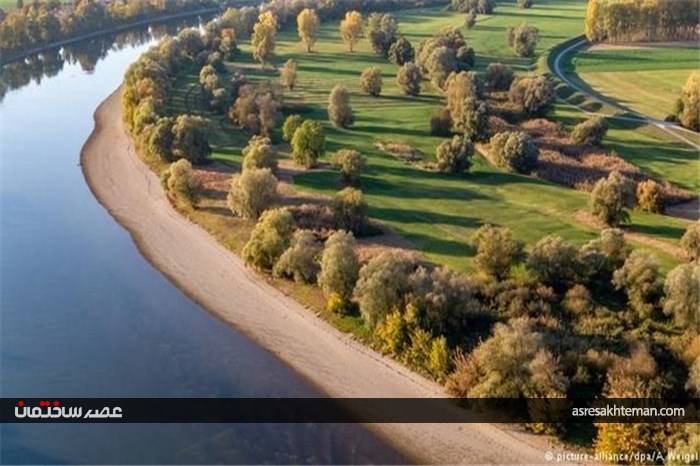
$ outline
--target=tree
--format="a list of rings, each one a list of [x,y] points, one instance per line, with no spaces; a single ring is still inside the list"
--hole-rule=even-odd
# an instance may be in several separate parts
[[[391,45],[397,41],[398,28],[398,24],[395,18],[390,13],[381,13],[373,12],[368,19],[368,37],[373,50],[378,54],[386,57],[388,55]]]
[[[698,261],[700,258],[700,221],[696,221],[687,228],[681,239],[680,244],[685,261]]]
[[[332,90],[329,97],[328,113],[330,121],[337,127],[347,128],[353,124],[355,119],[350,102],[350,94],[346,88],[340,85],[336,85]]]
[[[258,109],[258,118],[260,126],[260,131],[262,135],[271,136],[279,117],[281,104],[278,102],[273,94],[269,92],[256,95],[256,105]]]
[[[292,152],[292,158],[296,164],[305,168],[311,168],[316,165],[318,158],[322,156],[325,150],[325,137],[322,126],[319,122],[310,120],[305,120],[294,132],[291,142]]]
[[[506,170],[521,173],[529,173],[536,167],[539,154],[539,150],[537,146],[530,136],[526,133],[518,131],[496,133],[490,140],[489,154],[491,161],[500,167]]]
[[[347,44],[350,52],[354,52],[354,46],[358,43],[361,36],[362,36],[364,23],[362,16],[358,11],[350,11],[346,13],[345,17],[340,24],[340,32],[342,40]]]
[[[576,247],[557,235],[550,235],[541,239],[535,246],[528,257],[527,266],[532,276],[539,281],[560,290],[566,289],[576,282],[579,273],[578,252]]]
[[[334,294],[340,297],[343,303],[349,302],[357,281],[360,267],[358,259],[354,251],[355,239],[351,232],[337,231],[327,239],[321,258],[321,270],[317,280],[327,299]]]
[[[172,130],[175,120],[171,117],[162,117],[157,120],[149,137],[148,142],[148,152],[158,160],[165,162],[172,160],[173,156],[172,149],[174,136]]]
[[[654,213],[663,213],[665,206],[665,198],[662,185],[661,184],[653,180],[649,179],[639,183],[636,190],[637,204],[641,210]]]
[[[391,45],[388,51],[388,56],[391,63],[401,66],[413,61],[415,57],[415,52],[412,45],[405,37],[401,36]]]
[[[271,270],[284,252],[290,247],[294,226],[294,220],[291,213],[286,209],[281,208],[264,211],[242,251],[242,257],[246,264],[260,270]]]
[[[697,303],[700,303],[700,265],[696,263],[692,264],[682,264],[676,267],[668,273],[664,285],[663,312],[673,318],[679,327],[697,328],[700,326],[700,308]]]
[[[288,59],[280,70],[280,82],[291,91],[293,91],[297,83],[298,70],[298,66],[296,61],[292,59]]]
[[[467,13],[465,20],[465,27],[469,30],[473,29],[476,24],[477,18],[477,13],[476,9],[470,9]]]
[[[466,98],[483,99],[485,95],[485,90],[483,81],[477,73],[472,72],[451,73],[445,83],[445,89],[446,105],[450,112],[453,122],[458,121],[461,117],[462,106]]]
[[[480,227],[471,237],[471,243],[476,247],[477,251],[475,259],[477,266],[481,272],[498,280],[504,280],[509,276],[511,268],[522,258],[524,247],[524,243],[515,239],[511,231],[506,228],[500,228],[487,224]]]
[[[253,48],[253,57],[263,65],[265,65],[269,63],[274,54],[278,24],[277,19],[270,10],[260,14],[258,20],[253,29],[253,34],[251,39],[251,43]]]
[[[261,125],[257,97],[257,93],[252,85],[246,84],[240,87],[238,91],[238,96],[229,111],[229,117],[233,122],[237,123],[239,127],[247,130],[255,134],[260,133]]]
[[[369,67],[364,70],[361,75],[361,89],[363,93],[376,97],[381,94],[382,86],[382,78],[381,69],[375,66],[373,67]]]
[[[294,235],[290,246],[281,256],[273,268],[273,274],[277,277],[293,278],[296,283],[314,283],[320,270],[319,258],[323,247],[311,230],[298,230]]]
[[[354,295],[359,305],[361,314],[368,327],[372,328],[394,309],[400,309],[404,307],[406,294],[410,291],[410,282],[409,278],[414,268],[413,261],[394,251],[385,251],[373,257],[360,271]]]
[[[423,77],[419,66],[412,62],[407,62],[400,68],[397,74],[397,82],[406,96],[407,95],[416,96],[420,94],[421,88],[421,84]]]
[[[506,36],[508,45],[510,46],[519,57],[530,57],[534,56],[538,39],[539,29],[524,22],[516,28],[509,26],[507,29],[507,34]]]
[[[462,173],[469,170],[471,166],[471,160],[474,150],[473,144],[467,139],[459,136],[455,136],[450,140],[443,141],[436,149],[436,158],[438,170],[448,173]]]
[[[282,127],[283,140],[287,142],[291,143],[293,136],[297,129],[301,126],[304,121],[302,117],[298,114],[294,114],[287,117]]]
[[[306,8],[297,15],[298,35],[307,48],[307,52],[311,52],[314,45],[317,39],[318,30],[320,26],[320,20],[314,9]]]
[[[430,77],[431,82],[436,89],[442,90],[448,76],[457,69],[456,52],[446,46],[440,46],[433,49],[430,54],[421,66],[425,69]]]
[[[449,110],[445,107],[440,107],[432,114],[430,121],[430,134],[434,136],[449,136],[451,133],[452,122]]]
[[[571,135],[571,139],[577,144],[594,145],[600,145],[607,132],[608,128],[607,122],[605,118],[600,116],[593,116],[576,125]]]
[[[607,225],[615,227],[630,220],[628,209],[634,208],[635,202],[635,194],[634,183],[617,171],[613,171],[605,178],[600,179],[596,184],[591,194],[589,203],[591,212],[594,215]]]
[[[274,203],[277,198],[277,180],[269,168],[258,169],[256,168],[251,168],[233,176],[227,199],[227,204],[230,210],[235,214],[247,218],[257,219],[261,213],[267,209]]]
[[[526,9],[531,8],[533,4],[533,0],[517,0],[517,4],[519,8]]]
[[[258,168],[268,168],[274,171],[277,167],[277,158],[272,148],[271,141],[268,137],[254,136],[249,141],[248,145],[243,149],[242,153],[244,157],[243,164],[243,170]]]
[[[362,191],[351,187],[347,187],[342,190],[334,197],[331,208],[334,220],[337,228],[352,232],[357,236],[359,236],[364,233],[369,222],[368,215],[368,207]]]
[[[490,63],[487,68],[486,73],[486,82],[487,86],[490,91],[508,91],[514,79],[514,72],[510,66],[499,63]]]
[[[526,77],[515,80],[511,85],[509,91],[509,100],[522,108],[528,116],[532,117],[545,115],[551,107],[556,97],[552,83],[544,76]]]
[[[194,164],[204,163],[212,151],[209,142],[210,130],[209,121],[203,117],[185,114],[182,114],[177,117],[172,127],[173,140],[172,141],[172,153],[175,158],[184,158]]]
[[[614,272],[612,283],[619,290],[624,290],[627,295],[629,304],[639,317],[643,319],[650,317],[660,296],[661,286],[659,279],[660,275],[658,262],[647,252],[635,250],[629,256],[622,267]]]
[[[367,165],[367,159],[361,154],[358,151],[349,149],[338,150],[333,158],[333,165],[340,170],[344,184],[357,185],[359,184],[361,172],[365,170]]]
[[[622,266],[629,255],[631,250],[625,239],[623,232],[616,228],[607,228],[601,231],[599,238],[588,242],[579,250],[579,261],[581,265],[581,274],[589,284],[593,284],[603,291],[608,292],[611,284],[613,272]]]
[[[689,76],[681,91],[681,98],[682,108],[679,117],[681,124],[685,127],[694,131],[700,131],[700,71],[693,71]]]
[[[472,97],[468,97],[462,102],[456,115],[457,119],[453,121],[454,128],[463,133],[464,137],[472,141],[488,141],[489,111],[487,105],[484,101],[478,100]]]
[[[184,159],[180,159],[169,166],[161,175],[161,181],[168,194],[174,198],[190,206],[195,203],[197,191],[201,186],[200,182],[193,171],[191,163]]]

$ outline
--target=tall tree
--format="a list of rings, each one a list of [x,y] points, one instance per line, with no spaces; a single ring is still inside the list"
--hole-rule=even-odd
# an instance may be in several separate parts
[[[253,57],[263,65],[268,64],[273,56],[275,48],[278,23],[276,18],[272,11],[267,11],[259,15],[258,21],[253,28],[253,33],[251,41],[253,49]]]
[[[314,9],[306,8],[297,15],[298,34],[303,43],[307,46],[307,52],[311,52],[313,47],[317,40],[317,36],[320,23],[319,17]]]
[[[364,26],[362,15],[356,11],[348,11],[346,14],[340,25],[340,32],[342,39],[348,46],[350,53],[354,52],[354,48],[362,35]]]

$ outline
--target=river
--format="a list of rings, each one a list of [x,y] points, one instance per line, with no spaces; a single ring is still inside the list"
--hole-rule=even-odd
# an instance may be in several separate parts
[[[98,104],[118,86],[128,65],[154,41],[143,31],[64,50],[63,55],[48,52],[44,61],[30,60],[18,69],[8,69],[3,83],[0,109],[0,389],[2,397],[34,398],[105,397],[310,397],[323,395],[271,354],[207,313],[170,283],[142,257],[129,236],[96,201],[85,183],[79,162],[80,149],[93,128],[93,113]],[[106,464],[221,463],[404,463],[406,459],[363,427],[352,425],[211,425],[5,424],[0,426],[0,464],[55,464],[78,463]]]

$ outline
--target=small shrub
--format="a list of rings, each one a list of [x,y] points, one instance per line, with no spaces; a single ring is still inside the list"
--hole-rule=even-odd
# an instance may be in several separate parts
[[[246,264],[254,267],[259,270],[271,270],[285,250],[287,250],[291,242],[294,225],[294,221],[291,214],[288,210],[281,208],[280,209],[268,210],[263,213],[255,227],[249,240],[244,247],[242,252],[242,256]]]
[[[662,186],[657,182],[653,180],[646,180],[639,183],[636,190],[637,204],[641,210],[654,213],[663,213],[665,206],[665,200]]]
[[[471,238],[471,242],[477,249],[475,260],[479,270],[486,274],[499,280],[503,280],[509,276],[511,268],[521,259],[523,252],[524,244],[514,238],[512,232],[506,228],[498,228],[488,224],[481,227],[475,232]]]
[[[514,79],[514,72],[510,66],[499,63],[490,63],[487,68],[486,73],[486,82],[490,91],[508,91]]]
[[[700,221],[696,221],[687,228],[681,239],[680,244],[685,260],[690,261],[697,261],[700,257]]]
[[[629,221],[629,214],[628,210],[634,207],[636,200],[636,194],[634,188],[634,183],[629,179],[625,177],[617,171],[612,171],[607,178],[600,179],[596,184],[590,196],[590,212],[607,225],[615,227],[624,222]]]
[[[369,221],[367,212],[368,208],[365,198],[360,190],[354,188],[348,187],[339,192],[333,200],[332,207],[333,216],[337,227],[346,231],[350,231],[359,236],[365,232]]]
[[[294,132],[291,142],[292,152],[292,158],[296,165],[309,169],[316,165],[318,158],[322,156],[325,150],[325,136],[322,125],[318,121],[306,120]]]
[[[269,168],[261,169],[251,168],[233,176],[227,200],[227,204],[230,210],[235,214],[247,218],[257,219],[261,213],[270,207],[277,200],[277,180]]]
[[[339,296],[343,310],[350,300],[358,278],[359,270],[359,264],[357,256],[354,251],[355,240],[353,234],[343,231],[338,231],[329,237],[325,244],[321,259],[321,270],[318,278],[318,282],[326,297],[330,306],[333,295]],[[340,308],[339,304],[333,308]]]
[[[471,160],[474,150],[473,144],[466,139],[459,136],[455,136],[450,140],[443,141],[437,148],[436,153],[437,167],[440,171],[448,173],[462,173],[469,170],[471,166]]]
[[[270,139],[268,137],[258,136],[253,136],[250,140],[247,146],[243,149],[242,153],[244,157],[243,164],[243,170],[258,168],[268,168],[274,171],[277,167],[277,158],[272,148]]]
[[[382,86],[382,75],[380,67],[369,67],[364,70],[361,75],[361,88],[362,92],[371,96],[377,97],[381,94]]]
[[[276,277],[293,278],[296,283],[314,283],[320,270],[319,260],[322,249],[321,243],[318,240],[313,232],[309,230],[300,230],[295,233],[290,246],[281,256],[278,261],[274,266],[273,273]]]
[[[197,191],[202,185],[194,173],[191,163],[188,160],[182,159],[173,163],[165,170],[161,176],[162,183],[168,194],[189,206],[193,206],[196,201],[197,195]]]
[[[506,170],[521,173],[529,173],[536,167],[539,154],[539,150],[537,146],[530,136],[526,133],[518,131],[498,133],[491,138],[489,152],[491,161],[500,167]]]
[[[354,123],[355,119],[354,113],[351,106],[350,99],[350,94],[345,87],[338,85],[332,89],[329,98],[328,113],[330,121],[337,127],[346,128],[350,126]]]
[[[406,96],[407,95],[416,96],[420,94],[421,88],[421,84],[423,77],[419,66],[412,62],[404,63],[397,73],[397,82]]]
[[[606,119],[600,116],[594,116],[576,125],[571,135],[572,140],[577,144],[594,145],[600,145],[608,130]]]
[[[286,119],[282,127],[282,132],[283,140],[287,142],[291,143],[293,137],[296,130],[301,126],[304,121],[300,115],[289,115]]]
[[[356,150],[342,149],[337,152],[333,158],[333,165],[340,170],[343,180],[346,184],[355,185],[359,184],[361,172],[366,169],[367,163],[367,159]]]

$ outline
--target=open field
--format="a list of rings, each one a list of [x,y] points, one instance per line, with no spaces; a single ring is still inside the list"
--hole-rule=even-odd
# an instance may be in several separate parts
[[[276,65],[292,57],[299,63],[299,86],[285,95],[285,111],[321,121],[326,131],[328,155],[341,148],[356,148],[369,158],[370,168],[363,177],[362,188],[368,198],[371,216],[389,224],[431,260],[465,271],[473,270],[472,258],[475,252],[468,244],[470,234],[483,223],[491,223],[509,227],[530,247],[545,235],[555,233],[579,244],[594,238],[598,232],[576,220],[575,213],[587,210],[587,194],[529,177],[506,173],[492,167],[477,155],[470,174],[453,176],[428,172],[406,164],[378,150],[374,143],[381,141],[401,142],[416,148],[430,161],[441,139],[429,135],[429,117],[442,100],[427,82],[422,96],[415,98],[402,95],[394,79],[398,67],[371,52],[368,42],[363,39],[354,54],[347,53],[337,31],[337,23],[323,25],[315,51],[309,54],[298,41],[295,30],[286,28],[278,35]],[[540,2],[532,11],[499,5],[498,15],[482,17],[474,30],[464,32],[468,42],[477,52],[478,69],[483,70],[489,62],[500,61],[524,68],[534,65],[536,59],[516,59],[506,47],[503,30],[507,24],[520,24],[525,18],[542,29],[540,51],[579,31],[585,3],[572,1]],[[247,141],[246,135],[232,128],[225,117],[212,115],[201,108],[196,74],[183,77],[172,103],[179,111],[202,112],[219,122],[214,160],[237,166],[241,160],[241,150]],[[415,44],[444,26],[461,26],[463,15],[432,9],[397,14],[403,33]],[[686,221],[634,212],[631,228],[669,244],[676,244],[687,224]],[[350,130],[331,127],[326,114],[327,97],[334,84],[344,84],[351,92],[357,122]],[[294,184],[299,190],[315,194],[332,195],[341,188],[337,172],[322,168],[295,175]],[[659,152],[642,141],[635,142],[637,132],[621,129],[611,131],[611,143],[632,158],[632,153],[642,161],[660,156]],[[359,73],[368,66],[379,66],[385,75],[382,96],[377,98],[361,95],[359,88]],[[242,71],[252,80],[276,79],[274,70],[263,71],[252,62],[249,45],[242,44],[242,53],[228,69]],[[667,270],[676,262],[672,256],[652,247]],[[571,122],[582,117],[580,112],[557,111],[556,116]],[[224,222],[223,215],[210,214],[207,222]],[[232,247],[240,247],[242,238],[228,239]],[[553,21],[561,13],[563,20]],[[684,178],[681,168],[677,178]],[[288,150],[281,145],[281,154]]]
[[[644,114],[661,119],[672,113],[675,101],[678,97],[680,90],[691,71],[697,68],[700,57],[700,50],[696,47],[666,46],[624,50],[617,49],[589,50],[577,53],[572,60],[574,71],[597,92],[615,99],[620,103]]]

